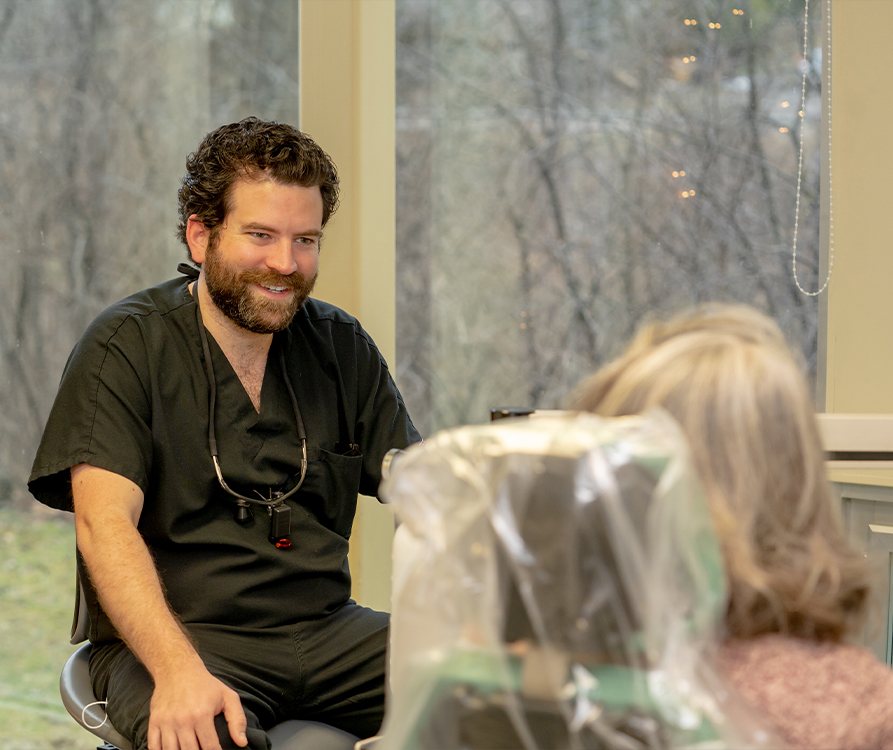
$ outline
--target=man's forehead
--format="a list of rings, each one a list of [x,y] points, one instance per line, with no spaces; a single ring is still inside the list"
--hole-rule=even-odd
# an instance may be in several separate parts
[[[294,191],[290,197],[295,199],[300,203],[308,196],[312,196],[310,202],[312,206],[303,206],[305,210],[312,207],[314,214],[318,208],[320,224],[322,219],[323,203],[321,190],[318,185],[307,186],[291,183],[286,183],[263,176],[253,178],[249,177],[236,180],[231,187],[226,199],[226,216],[228,217],[235,212],[249,207],[263,211],[269,208],[280,199],[289,192]],[[285,193],[271,188],[283,188]],[[247,221],[252,220],[247,217],[242,217]]]

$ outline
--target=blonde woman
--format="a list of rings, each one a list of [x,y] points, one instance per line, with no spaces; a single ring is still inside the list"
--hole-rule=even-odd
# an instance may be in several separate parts
[[[573,406],[607,416],[627,415],[660,405],[677,419],[689,439],[694,461],[704,483],[724,553],[730,592],[726,619],[727,637],[719,652],[720,667],[746,700],[764,713],[794,748],[893,748],[893,674],[870,653],[846,642],[864,622],[869,592],[869,573],[862,555],[849,547],[824,474],[823,451],[806,383],[775,322],[747,307],[717,305],[686,313],[666,323],[654,323],[641,330],[623,355],[585,381],[572,397]]]

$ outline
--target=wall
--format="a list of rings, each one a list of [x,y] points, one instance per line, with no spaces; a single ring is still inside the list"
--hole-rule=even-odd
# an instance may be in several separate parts
[[[888,0],[833,0],[832,113],[832,173],[834,264],[828,295],[826,409],[830,412],[893,412],[893,292],[893,256],[890,233],[886,220],[893,208],[893,142],[890,131],[893,118],[893,49],[888,34],[893,25],[893,3]]]
[[[834,0],[832,28],[832,159],[831,164],[833,208],[831,230],[834,242],[833,271],[827,297],[827,357],[825,407],[829,413],[893,413],[893,255],[887,219],[893,208],[893,143],[890,136],[890,124],[893,119],[893,46],[889,42],[889,31],[893,26],[893,3],[888,0]],[[893,485],[893,472],[859,470],[831,473],[834,480]]]
[[[321,258],[320,279],[314,296],[337,305],[359,318],[393,368],[395,353],[395,177],[394,0],[300,0],[300,126],[329,152],[338,167],[342,186],[341,206],[325,231]],[[390,610],[390,552],[395,520],[389,510],[368,498],[361,498],[351,541],[350,563],[354,581],[353,592],[358,602],[379,609]]]

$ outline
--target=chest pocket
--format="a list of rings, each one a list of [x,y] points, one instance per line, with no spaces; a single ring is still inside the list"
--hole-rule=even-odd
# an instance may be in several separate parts
[[[346,456],[319,449],[315,460],[309,461],[306,479],[301,491],[299,504],[322,525],[348,540],[356,510],[357,498],[359,492],[362,464],[362,455]]]

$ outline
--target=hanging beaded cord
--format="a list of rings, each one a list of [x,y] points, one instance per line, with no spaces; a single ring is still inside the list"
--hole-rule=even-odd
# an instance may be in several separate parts
[[[819,296],[828,286],[833,267],[834,253],[834,226],[833,222],[831,140],[832,133],[831,124],[832,120],[831,61],[831,0],[826,0],[826,12],[824,22],[826,29],[827,70],[828,74],[826,81],[827,87],[828,158],[828,179],[827,183],[829,218],[829,264],[825,282],[818,291],[810,292],[802,288],[797,275],[797,246],[801,192],[803,155],[803,134],[805,115],[807,74],[808,68],[808,22],[809,0],[805,1],[803,56],[803,70],[801,90],[799,158],[796,197],[795,220],[793,238],[792,261],[793,278],[799,291],[808,296]]]

